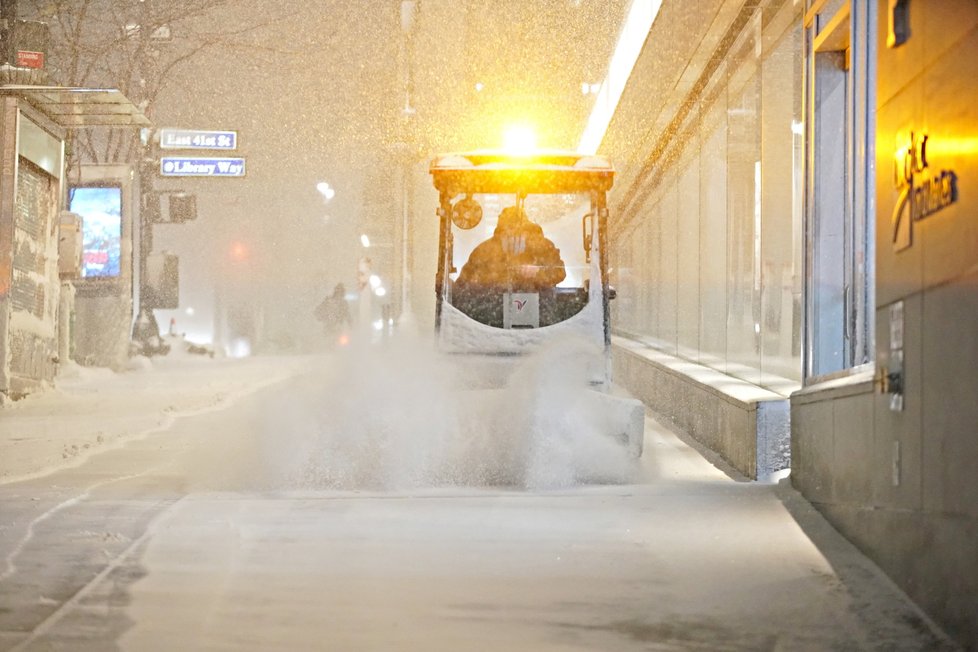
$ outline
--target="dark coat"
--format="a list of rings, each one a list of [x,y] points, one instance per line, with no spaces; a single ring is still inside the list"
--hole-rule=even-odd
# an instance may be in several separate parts
[[[329,333],[336,332],[352,323],[348,305],[345,299],[345,292],[341,286],[338,286],[330,296],[325,298],[317,307],[315,311],[315,317],[323,323],[325,330]]]
[[[481,243],[472,251],[455,284],[461,288],[472,287],[506,289],[511,288],[517,291],[538,291],[556,286],[566,277],[565,267],[558,248],[544,236],[542,227],[525,219],[516,225],[504,225],[502,219],[491,238]]]

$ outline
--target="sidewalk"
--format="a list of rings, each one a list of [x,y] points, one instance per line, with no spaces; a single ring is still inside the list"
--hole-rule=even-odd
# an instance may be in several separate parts
[[[258,388],[273,384],[298,373],[310,363],[307,357],[266,357],[213,359],[175,351],[168,356],[154,359],[135,358],[127,371],[118,373],[102,368],[86,368],[73,364],[63,367],[53,387],[0,407],[0,484],[36,477],[58,468],[80,465],[92,454],[169,427],[177,417],[219,408],[244,398]]]
[[[397,623],[396,615],[426,605],[411,630],[422,640],[473,640],[472,626],[490,638],[503,632],[539,642],[555,629],[601,643],[592,649],[643,649],[656,640],[683,649],[829,649],[956,650],[954,644],[881,572],[783,480],[778,485],[743,481],[716,456],[649,413],[641,474],[635,483],[520,491],[468,486],[400,491],[334,491],[313,487],[281,492],[241,491],[219,478],[212,489],[192,491],[172,512],[166,526],[150,533],[148,551],[127,558],[132,539],[112,539],[120,576],[99,575],[82,604],[67,602],[55,611],[53,634],[77,643],[80,619],[89,618],[91,636],[114,636],[134,623],[125,640],[134,649],[150,649],[208,613],[222,614],[198,626],[216,638],[244,627],[255,649],[268,649],[265,639],[282,631],[264,627],[271,621],[291,623],[287,634],[305,643],[341,636],[382,649],[398,633],[375,627],[377,614]],[[313,370],[326,359],[314,356],[211,359],[189,355],[142,362],[124,373],[74,367],[65,369],[54,388],[0,408],[0,485],[80,464],[93,454],[169,429],[177,418],[237,405],[228,413],[198,420],[123,450],[96,476],[45,494],[47,501],[21,502],[7,526],[8,570],[35,536],[32,526],[56,512],[64,519],[70,507],[102,520],[101,512],[79,508],[119,495],[100,493],[118,480],[142,476],[158,446],[193,440],[189,453],[210,471],[232,441],[246,446],[263,440],[262,414],[279,405],[252,401],[255,390]],[[287,406],[324,409],[317,376],[291,387]],[[337,620],[322,620],[322,587],[342,587],[329,595],[347,595],[352,582],[362,593],[331,608]],[[349,379],[350,396],[374,386],[375,374]],[[398,581],[375,594],[370,579],[390,576]],[[84,526],[68,520],[74,530],[101,533],[107,525]],[[117,630],[105,625],[106,614],[128,624]],[[102,564],[108,543],[95,541]],[[62,537],[53,520],[47,536]],[[390,413],[403,421],[399,402]],[[20,610],[19,593],[7,602]],[[90,649],[119,646],[116,639]],[[260,618],[248,609],[261,603]],[[288,441],[302,444],[299,431]],[[346,559],[342,569],[329,560]]]

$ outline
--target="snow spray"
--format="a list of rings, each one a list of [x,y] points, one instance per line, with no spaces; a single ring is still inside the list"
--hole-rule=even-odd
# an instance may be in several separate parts
[[[484,368],[468,364],[468,357],[439,354],[431,341],[397,336],[382,345],[364,345],[334,352],[322,373],[302,396],[295,396],[285,423],[276,418],[273,455],[282,471],[282,484],[291,489],[388,490],[453,486],[477,487],[498,486],[551,490],[589,483],[625,483],[632,478],[637,463],[623,444],[608,435],[605,420],[587,394],[597,391],[589,387],[588,370],[604,356],[600,349],[580,340],[560,340],[527,355],[504,360],[509,370],[487,388]]]

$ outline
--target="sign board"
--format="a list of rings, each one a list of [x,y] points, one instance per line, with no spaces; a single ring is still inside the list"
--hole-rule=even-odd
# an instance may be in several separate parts
[[[86,278],[102,278],[119,277],[124,269],[122,260],[123,244],[123,191],[121,185],[115,182],[109,181],[98,183],[70,186],[68,192],[68,210],[81,216],[82,258],[81,277]]]
[[[195,177],[245,177],[245,158],[184,157],[162,157],[160,170],[162,176]]]
[[[16,63],[17,67],[38,69],[42,69],[44,66],[44,52],[17,50]]]
[[[222,150],[236,150],[236,131],[210,131],[163,128],[160,132],[160,148],[165,149],[199,149]]]

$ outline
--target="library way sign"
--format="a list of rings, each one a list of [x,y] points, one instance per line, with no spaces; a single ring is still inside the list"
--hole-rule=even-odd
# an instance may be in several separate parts
[[[176,156],[163,156],[160,160],[160,172],[162,176],[181,177],[245,177],[245,159],[240,157]],[[233,131],[210,131],[163,128],[160,132],[160,149],[231,151],[237,148],[237,134]]]

